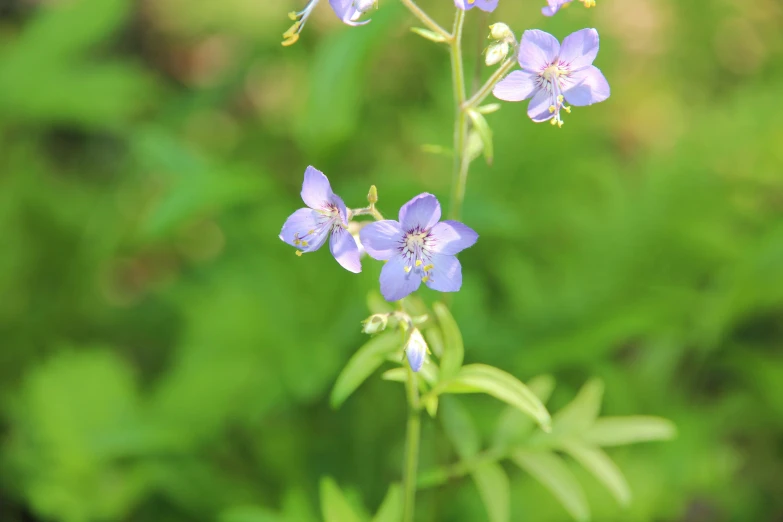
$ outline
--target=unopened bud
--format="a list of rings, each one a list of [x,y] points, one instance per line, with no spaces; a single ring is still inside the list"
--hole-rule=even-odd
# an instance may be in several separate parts
[[[375,314],[364,320],[363,325],[362,332],[368,334],[372,334],[377,333],[386,329],[388,322],[388,314]]]
[[[369,203],[373,206],[378,200],[378,196],[377,189],[375,185],[371,185],[367,198]]]
[[[500,62],[505,59],[508,54],[509,50],[509,44],[506,42],[495,42],[489,46],[486,52],[485,58],[485,62],[487,66],[491,66],[496,64]]]
[[[490,29],[490,33],[489,38],[496,40],[506,40],[513,37],[513,33],[509,27],[509,26],[503,23],[495,23],[489,27]]]
[[[426,342],[418,329],[414,328],[411,332],[405,347],[405,352],[407,356],[410,367],[414,372],[418,372],[423,365],[428,348]]]

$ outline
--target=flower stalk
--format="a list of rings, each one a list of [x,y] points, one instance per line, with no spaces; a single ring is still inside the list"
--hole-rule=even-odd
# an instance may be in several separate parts
[[[451,219],[460,219],[462,204],[464,199],[468,170],[468,162],[466,156],[468,125],[467,115],[463,108],[466,96],[464,65],[462,53],[462,36],[465,14],[464,10],[457,8],[454,23],[452,39],[449,41],[455,109],[454,144],[454,161],[452,183],[452,190],[449,214]]]
[[[406,390],[408,405],[408,415],[406,433],[405,455],[403,473],[404,506],[403,511],[403,522],[413,522],[415,511],[415,498],[418,485],[417,480],[418,457],[421,431],[421,410],[418,389],[417,377],[409,365],[406,365],[408,376],[406,383]]]
[[[410,12],[415,16],[430,30],[438,34],[446,41],[450,41],[453,36],[430,17],[412,0],[401,0],[402,4],[409,9]]]

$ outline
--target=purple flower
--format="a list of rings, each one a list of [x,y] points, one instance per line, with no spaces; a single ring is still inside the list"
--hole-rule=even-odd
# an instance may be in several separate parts
[[[491,12],[495,10],[498,4],[498,0],[455,0],[456,7],[465,10],[469,10],[476,7],[486,12]]]
[[[552,16],[560,10],[560,8],[566,6],[571,3],[572,0],[547,0],[548,6],[542,8],[542,13],[546,16]],[[579,0],[587,7],[594,7],[596,4],[595,0]]]
[[[475,231],[463,224],[455,221],[439,222],[441,215],[440,204],[434,195],[423,193],[406,203],[399,212],[399,221],[386,220],[370,223],[360,231],[360,239],[369,256],[378,260],[387,261],[382,270],[380,278],[381,292],[387,301],[399,300],[418,289],[422,282],[434,290],[445,292],[459,291],[462,283],[461,265],[454,255],[473,245],[479,237]]]
[[[529,30],[524,33],[518,51],[518,61],[523,70],[512,72],[494,87],[493,93],[497,98],[507,101],[520,101],[532,98],[528,106],[528,114],[533,121],[540,122],[552,119],[552,123],[562,127],[561,110],[570,113],[571,107],[564,105],[565,100],[573,106],[585,106],[606,100],[610,94],[610,88],[602,72],[592,64],[599,50],[599,37],[596,29],[583,29],[565,37],[562,47],[554,36],[539,30]]]
[[[332,192],[328,179],[323,173],[309,165],[305,172],[301,195],[304,202],[310,208],[302,208],[293,213],[284,224],[279,237],[285,242],[298,248],[297,256],[317,250],[325,243],[327,236],[330,236],[330,251],[337,261],[346,269],[355,273],[361,272],[358,247],[353,237],[347,230],[348,220],[346,207],[341,198]]]
[[[340,20],[349,25],[356,26],[368,23],[370,20],[359,22],[359,18],[366,12],[376,5],[377,0],[329,0],[331,7]],[[310,0],[302,11],[289,13],[289,18],[294,21],[293,26],[283,34],[284,40],[282,45],[287,46],[293,45],[297,41],[302,30],[308,18],[320,0]]]

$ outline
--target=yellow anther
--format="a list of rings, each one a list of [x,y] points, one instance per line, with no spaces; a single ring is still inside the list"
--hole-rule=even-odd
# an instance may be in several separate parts
[[[558,103],[561,104],[562,104],[564,100],[564,96],[563,95],[559,95],[557,98]]]
[[[570,114],[571,112],[571,107],[569,106],[564,106],[563,108],[566,112]]]
[[[284,34],[283,32],[283,37],[287,39],[295,38],[300,27],[301,23],[301,21],[296,21]]]
[[[299,250],[297,250],[295,251],[297,256],[300,257],[302,256],[303,252]]]
[[[308,242],[303,240],[300,240],[299,242],[301,246],[306,247],[308,246]]]
[[[561,120],[557,120],[558,129],[559,127],[560,129],[563,125],[565,123]]]
[[[430,278],[430,276],[428,275],[426,276],[425,276],[420,280],[424,283],[428,282]]]
[[[557,108],[553,105],[552,104],[549,108],[549,110],[550,114],[554,113],[556,109]]]
[[[557,120],[553,119],[551,120],[550,121],[551,125],[555,126],[556,124],[557,126]]]
[[[294,44],[298,41],[299,38],[299,34],[295,34],[293,35],[282,42],[282,45],[288,47],[286,46],[290,46]]]
[[[308,235],[311,235],[315,233],[315,230],[309,230],[308,233]]]
[[[405,272],[408,273],[411,271],[411,267],[409,266],[405,266],[404,269]]]
[[[288,13],[288,16],[290,20],[295,21],[298,19],[298,15],[296,11],[293,11]]]
[[[415,263],[416,268],[417,267],[420,267],[422,265],[422,261],[421,260],[417,260]]]
[[[423,267],[423,269],[424,272],[427,272],[433,269],[434,267],[434,265],[433,264],[429,264]]]

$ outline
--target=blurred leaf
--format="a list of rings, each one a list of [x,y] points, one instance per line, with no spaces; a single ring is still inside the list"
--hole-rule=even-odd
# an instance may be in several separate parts
[[[630,488],[620,469],[605,452],[598,448],[589,446],[576,441],[570,441],[563,444],[562,448],[602,483],[622,506],[629,506],[631,499],[631,493]]]
[[[521,411],[529,415],[537,421],[545,431],[549,431],[551,424],[551,419],[548,412],[537,396],[520,381],[513,376],[499,369],[484,364],[473,364],[462,367],[459,374],[445,385],[444,393],[486,393],[517,408]]]
[[[424,329],[423,334],[430,349],[439,360],[441,359],[444,351],[444,342],[442,333],[438,327],[429,327]]]
[[[490,522],[506,522],[510,521],[510,487],[508,477],[500,464],[496,463],[484,463],[472,471],[471,475],[478,489],[483,502],[488,514]]]
[[[439,404],[439,397],[436,395],[428,395],[423,398],[424,406],[428,413],[432,418],[436,418]]]
[[[394,307],[390,304],[376,291],[372,291],[367,293],[367,305],[371,314],[388,314],[394,312]]]
[[[498,420],[493,439],[493,445],[501,447],[507,447],[514,446],[522,442],[535,425],[530,416],[523,413],[518,409],[510,406],[504,409]],[[532,378],[527,384],[528,388],[541,400],[542,404],[546,404],[555,386],[555,381],[553,377],[549,375],[543,375]]]
[[[403,515],[402,509],[403,505],[403,500],[402,491],[399,484],[394,483],[390,486],[382,503],[372,522],[401,522]]]
[[[391,332],[379,335],[371,339],[366,343],[353,355],[339,375],[332,390],[330,397],[330,403],[333,408],[338,408],[385,360],[387,355],[401,348],[401,342],[399,336],[395,333]]]
[[[441,420],[446,434],[461,460],[467,460],[477,454],[481,447],[480,436],[476,427],[468,412],[455,397],[441,397],[440,406]]]
[[[240,507],[233,507],[221,513],[218,518],[219,522],[282,522],[283,519],[278,515],[266,509],[252,506],[244,506]]]
[[[580,390],[575,398],[553,416],[553,432],[557,434],[582,433],[592,425],[598,416],[600,410],[604,387],[602,380],[594,378],[588,381]]]
[[[322,514],[324,518],[324,522],[363,522],[362,518],[356,513],[334,480],[330,477],[323,477],[320,482],[320,493]]]
[[[590,510],[583,491],[576,478],[562,459],[552,452],[529,453],[520,451],[513,454],[512,459],[516,464],[532,476],[548,489],[558,499],[569,514],[578,522],[586,522],[590,520]]]
[[[468,163],[472,163],[477,158],[481,155],[484,150],[484,143],[481,136],[475,129],[471,129],[468,134],[466,148],[465,159]]]
[[[482,147],[486,162],[490,165],[492,164],[494,157],[492,131],[483,115],[479,112],[471,109],[467,113],[473,123],[475,129],[482,142]]]
[[[585,441],[599,446],[616,446],[649,441],[668,440],[676,437],[676,427],[671,421],[662,418],[647,416],[629,416],[627,417],[604,417],[597,419],[595,423],[583,436]]]
[[[320,522],[317,516],[314,512],[308,496],[303,490],[296,488],[291,488],[286,491],[283,500],[282,512],[285,522]]]
[[[456,375],[462,365],[464,356],[464,349],[462,336],[458,327],[447,307],[439,302],[433,303],[433,310],[436,316],[442,332],[444,341],[443,352],[440,363],[440,378],[445,381]]]

